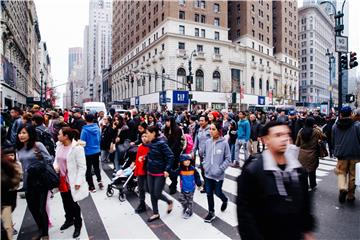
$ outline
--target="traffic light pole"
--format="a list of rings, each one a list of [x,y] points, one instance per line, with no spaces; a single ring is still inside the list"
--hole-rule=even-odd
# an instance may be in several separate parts
[[[338,109],[339,113],[342,107],[343,98],[342,97],[342,70],[341,61],[340,61],[342,53],[340,52],[338,52]]]

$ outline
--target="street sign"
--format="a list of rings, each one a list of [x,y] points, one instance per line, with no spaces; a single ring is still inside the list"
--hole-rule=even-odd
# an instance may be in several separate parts
[[[139,103],[139,97],[137,97],[139,96],[135,97],[135,106],[137,106],[137,108],[140,104]]]
[[[189,102],[189,92],[187,91],[173,91],[173,104],[188,104]]]
[[[166,105],[166,91],[161,91],[159,94],[159,99],[160,105]]]
[[[346,36],[336,36],[336,40],[335,43],[336,41],[335,51],[338,52],[347,53],[348,51],[348,37]]]
[[[258,105],[265,105],[265,96],[258,96]]]

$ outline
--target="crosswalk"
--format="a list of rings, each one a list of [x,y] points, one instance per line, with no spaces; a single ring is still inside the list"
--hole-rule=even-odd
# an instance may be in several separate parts
[[[106,197],[106,190],[90,194],[89,197],[80,202],[83,220],[83,227],[81,232],[80,239],[239,239],[237,228],[236,206],[235,202],[236,200],[237,188],[236,179],[241,172],[239,168],[227,168],[223,188],[224,192],[230,199],[226,212],[220,212],[221,200],[215,197],[215,213],[217,218],[210,224],[204,223],[203,219],[206,215],[208,210],[206,195],[196,191],[194,195],[194,215],[189,219],[182,219],[182,207],[178,200],[179,192],[173,195],[168,195],[168,187],[164,187],[166,196],[175,202],[173,210],[170,214],[166,213],[167,205],[163,202],[159,201],[159,211],[161,218],[159,221],[148,223],[146,219],[152,215],[151,206],[150,195],[146,194],[146,204],[148,209],[146,213],[136,214],[134,211],[139,202],[136,193],[127,193],[125,202],[119,202],[116,190],[113,197]],[[65,219],[60,194],[56,193],[49,201],[50,217],[53,226],[49,229],[50,239],[72,239],[73,227],[61,232],[59,229]],[[13,239],[29,239],[35,232],[36,226],[28,209],[27,208],[25,199],[18,198],[17,207],[13,214],[14,227],[19,232]],[[325,158],[320,160],[319,167],[317,173],[317,182],[321,182],[323,178],[330,174],[333,170],[336,164],[336,160],[331,158]],[[102,178],[105,186],[111,182],[111,170],[108,165],[103,164]],[[168,178],[166,184],[171,184]]]

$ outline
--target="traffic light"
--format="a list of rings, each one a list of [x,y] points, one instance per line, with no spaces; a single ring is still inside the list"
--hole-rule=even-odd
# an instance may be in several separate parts
[[[187,76],[187,83],[189,91],[191,91],[191,86],[193,82],[193,78],[190,74],[190,76]]]
[[[346,98],[345,99],[346,103],[351,103],[355,101],[355,95],[351,94],[346,94]]]
[[[358,66],[358,62],[356,61],[357,59],[356,54],[357,56],[356,52],[350,52],[350,58],[349,65],[350,69],[354,68]]]
[[[342,56],[341,54],[341,60],[340,58],[341,65],[341,69],[348,69],[348,59],[347,54],[343,54]]]
[[[236,92],[232,92],[232,104],[236,104]]]

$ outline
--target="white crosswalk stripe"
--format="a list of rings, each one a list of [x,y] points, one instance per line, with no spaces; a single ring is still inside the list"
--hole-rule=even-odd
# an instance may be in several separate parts
[[[166,237],[184,239],[227,239],[237,237],[237,228],[236,205],[229,197],[228,209],[224,212],[220,212],[221,200],[215,196],[215,213],[219,221],[215,221],[211,224],[204,223],[203,218],[205,217],[208,207],[206,194],[202,194],[197,190],[194,195],[194,215],[189,219],[182,219],[182,207],[176,197],[164,193],[175,202],[172,214],[166,214],[167,204],[159,200],[159,212],[161,216],[161,224],[155,225],[146,221],[151,214],[151,206],[150,195],[146,193],[146,203],[148,207],[148,211],[143,215],[135,214],[134,210],[138,203],[137,197],[132,194],[133,198],[124,202],[120,202],[117,197],[118,193],[116,189],[113,197],[106,197],[106,189],[89,195],[94,204],[96,209],[82,209],[83,220],[86,216],[98,216],[107,234],[103,239],[161,239]],[[53,226],[49,231],[50,239],[71,239],[73,231],[73,227],[61,232],[59,229],[65,219],[60,194],[58,193],[49,201],[50,211],[50,215]],[[226,176],[223,185],[224,194],[230,194],[236,196],[237,192],[237,186],[236,179],[241,173],[241,169],[229,167],[226,171]],[[26,200],[18,198],[18,203],[13,215],[13,220],[15,224],[15,229],[20,230],[26,215],[30,214],[26,207]],[[332,173],[336,163],[335,159],[328,158],[321,159],[317,172],[316,181],[321,182],[323,178]],[[82,229],[80,239],[90,239],[94,237],[89,233],[96,230],[97,226],[88,221],[84,220]],[[112,181],[105,172],[102,172],[102,177],[105,187]],[[14,239],[29,239],[25,231],[14,237]],[[170,178],[165,182],[170,185]],[[31,226],[36,229],[35,223]],[[98,215],[92,215],[97,211]],[[131,192],[127,194],[131,197]]]

